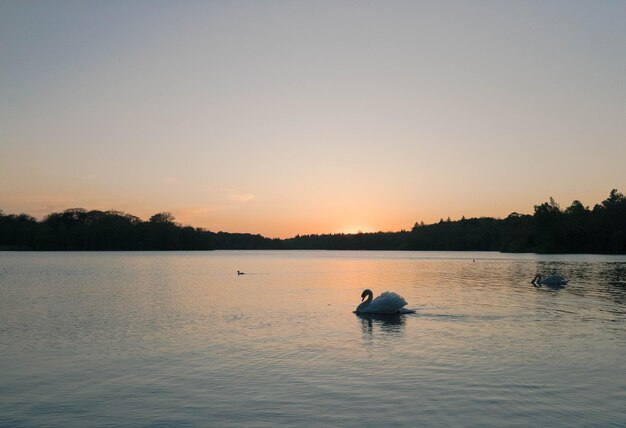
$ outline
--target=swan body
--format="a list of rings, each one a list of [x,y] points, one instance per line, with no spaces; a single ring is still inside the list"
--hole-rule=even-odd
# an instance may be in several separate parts
[[[544,278],[538,273],[531,282],[534,285],[542,285],[563,286],[569,281],[560,275],[556,274],[551,275]]]
[[[406,300],[395,292],[384,292],[373,300],[373,292],[367,288],[361,295],[362,300],[365,299],[362,303],[358,305],[355,311],[358,314],[395,314],[403,312],[403,307],[407,304]]]

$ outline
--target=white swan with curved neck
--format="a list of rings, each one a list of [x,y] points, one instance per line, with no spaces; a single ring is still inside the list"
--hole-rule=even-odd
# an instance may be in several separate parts
[[[373,292],[367,288],[361,295],[362,300],[365,299],[362,303],[358,305],[355,311],[358,314],[394,314],[402,312],[403,307],[407,304],[406,300],[395,292],[384,292],[373,300]]]
[[[569,281],[560,275],[555,274],[545,277],[537,273],[531,282],[534,285],[545,285],[560,286],[568,284],[566,283]]]

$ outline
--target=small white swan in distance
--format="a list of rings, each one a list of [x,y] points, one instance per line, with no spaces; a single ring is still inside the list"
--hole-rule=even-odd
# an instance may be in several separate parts
[[[407,303],[405,299],[396,293],[386,291],[374,299],[373,298],[373,292],[367,288],[361,295],[362,300],[368,298],[356,307],[355,313],[360,314],[387,314],[408,313],[413,311],[402,309]]]
[[[556,274],[551,275],[544,278],[538,273],[531,282],[534,286],[535,285],[562,286],[567,284],[568,280],[560,275]]]

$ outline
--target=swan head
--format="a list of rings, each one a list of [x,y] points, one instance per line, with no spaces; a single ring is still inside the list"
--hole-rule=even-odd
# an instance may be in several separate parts
[[[362,302],[368,296],[369,296],[371,300],[373,297],[373,293],[370,289],[366,289],[362,292],[361,296]]]
[[[531,281],[531,284],[535,284],[537,280],[538,281],[541,281],[542,277],[540,274],[536,274]]]

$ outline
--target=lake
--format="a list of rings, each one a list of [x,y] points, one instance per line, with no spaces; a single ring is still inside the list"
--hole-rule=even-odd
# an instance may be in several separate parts
[[[163,427],[388,426],[626,427],[626,256],[508,254],[476,252],[218,251],[210,252],[0,253],[0,427],[159,426]],[[386,290],[401,294],[416,313],[388,318],[362,318],[353,313],[366,287],[377,295]],[[536,273],[549,274],[556,271],[570,280],[564,288],[533,287],[529,282]]]

